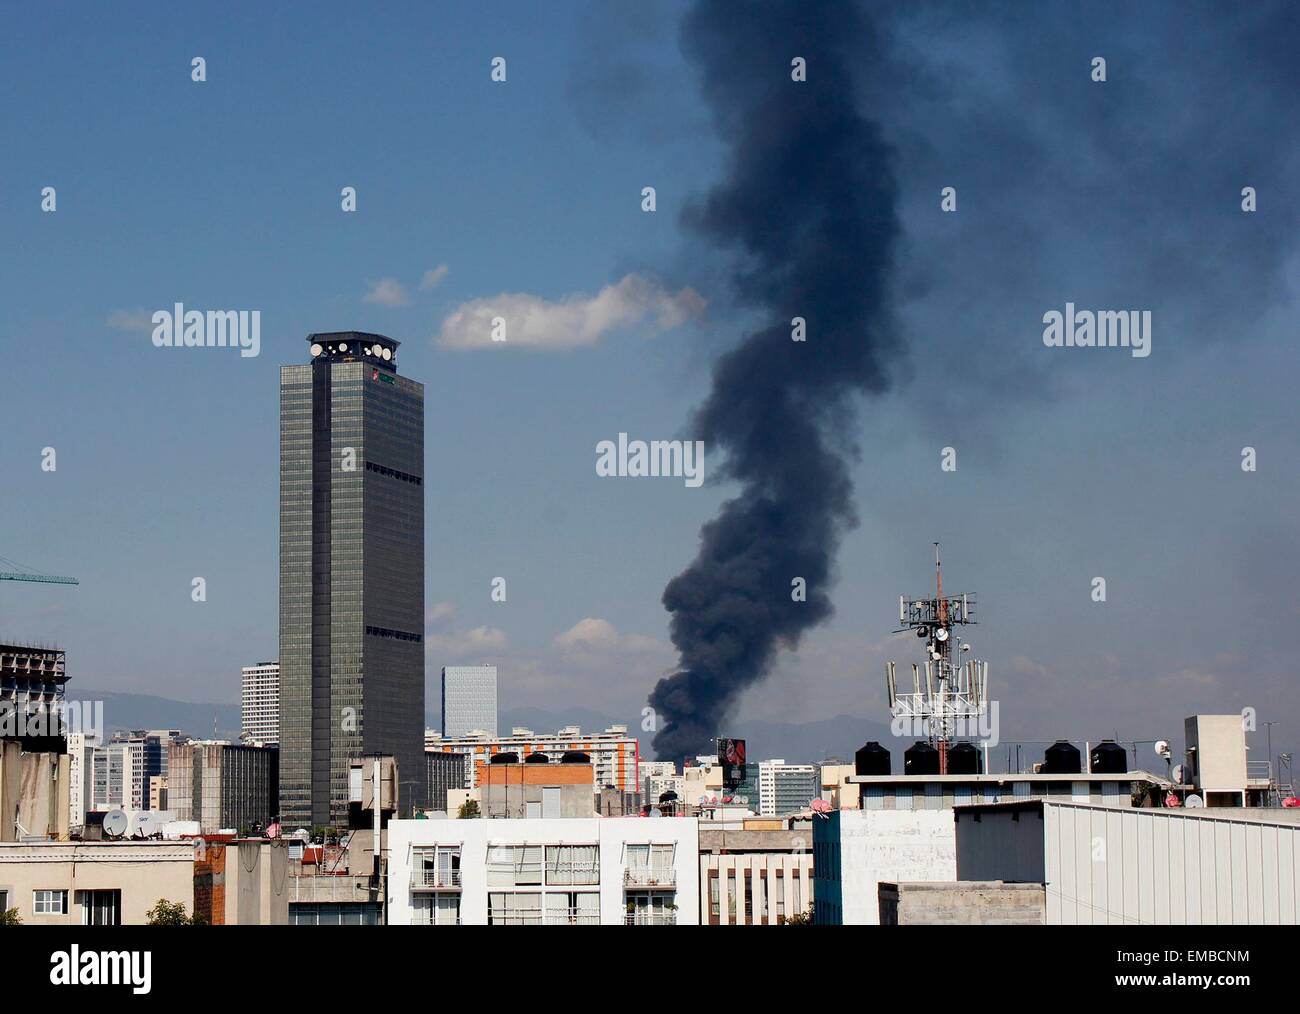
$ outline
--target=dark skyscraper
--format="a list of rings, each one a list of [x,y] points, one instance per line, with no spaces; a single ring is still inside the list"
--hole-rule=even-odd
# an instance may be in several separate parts
[[[396,340],[359,331],[310,335],[311,364],[281,367],[280,558],[281,810],[287,828],[346,824],[350,759],[379,751],[398,757],[402,802],[424,799],[423,522],[423,385],[396,374]]]

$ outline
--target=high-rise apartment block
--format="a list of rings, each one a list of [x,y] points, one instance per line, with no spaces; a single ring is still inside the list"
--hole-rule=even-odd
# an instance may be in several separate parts
[[[452,738],[485,732],[495,737],[497,728],[497,668],[492,665],[448,666],[442,668],[442,733],[444,737]]]
[[[777,816],[801,810],[809,806],[812,799],[820,797],[820,779],[818,769],[813,765],[787,764],[782,758],[760,762],[758,783],[759,795],[759,815],[764,816]]]
[[[264,744],[277,744],[279,740],[280,684],[280,668],[278,662],[263,662],[241,668],[242,733],[252,742]]]

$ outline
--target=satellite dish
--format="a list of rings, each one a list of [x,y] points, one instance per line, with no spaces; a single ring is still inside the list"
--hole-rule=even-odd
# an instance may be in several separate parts
[[[940,627],[935,630],[935,639],[941,643],[947,640],[949,636],[949,632],[946,628]]]
[[[917,638],[926,638],[929,634],[929,630],[926,626],[921,626],[917,628]]]
[[[382,358],[386,361],[391,360],[392,356],[391,350],[387,348],[382,348]]]
[[[1201,808],[1205,806],[1203,799],[1198,795],[1193,793],[1188,795],[1183,802],[1186,808]]]
[[[1170,744],[1164,740],[1160,740],[1155,743],[1154,746],[1155,753],[1162,758],[1168,758],[1170,755]]]
[[[314,357],[321,355],[323,351],[323,346],[318,343],[313,343],[310,348],[311,355]]]
[[[340,352],[345,353],[348,351],[348,347],[346,343],[341,343],[338,347]]]
[[[1184,776],[1185,772],[1184,765],[1180,764],[1174,766],[1172,770],[1172,778],[1175,783],[1180,784],[1184,784]]]
[[[103,829],[105,834],[114,839],[120,838],[128,829],[130,822],[126,814],[120,809],[115,809],[106,813],[103,822]]]

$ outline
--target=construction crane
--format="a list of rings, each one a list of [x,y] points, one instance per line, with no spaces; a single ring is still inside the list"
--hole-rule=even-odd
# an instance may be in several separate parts
[[[79,580],[71,577],[48,575],[36,571],[4,557],[0,557],[0,565],[16,569],[10,570],[0,570],[0,581],[5,580],[39,583],[75,585],[79,585]]]

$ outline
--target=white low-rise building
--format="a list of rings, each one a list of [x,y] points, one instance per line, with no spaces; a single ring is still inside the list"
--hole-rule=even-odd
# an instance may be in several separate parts
[[[684,817],[618,818],[563,818],[559,819],[395,820],[389,823],[388,918],[389,925],[434,924],[508,925],[651,924],[696,925],[699,921],[699,839],[697,819]]]
[[[813,819],[814,877],[813,915],[815,924],[879,925],[879,884],[885,881],[956,881],[956,834],[952,809],[910,810],[863,810],[839,810]]]

